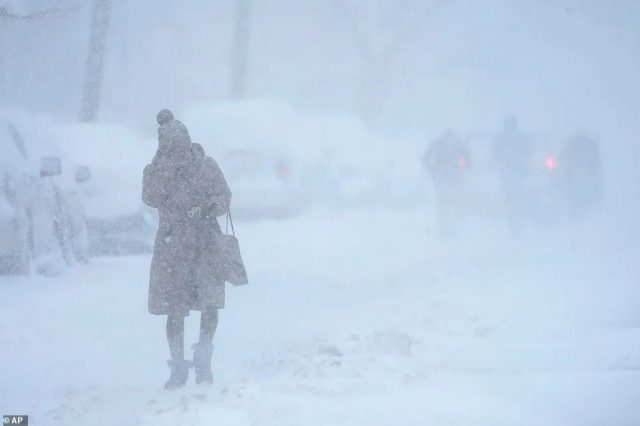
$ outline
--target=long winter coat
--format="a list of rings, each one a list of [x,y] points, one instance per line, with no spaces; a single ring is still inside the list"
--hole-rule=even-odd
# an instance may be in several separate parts
[[[165,155],[158,154],[144,170],[142,199],[148,205],[159,210],[159,227],[156,237],[150,275],[148,306],[150,314],[163,315],[188,315],[190,310],[201,310],[208,306],[224,308],[224,283],[221,279],[215,241],[220,232],[216,217],[225,214],[228,210],[231,198],[231,194],[223,175],[215,161],[209,157],[190,155],[181,160]]]

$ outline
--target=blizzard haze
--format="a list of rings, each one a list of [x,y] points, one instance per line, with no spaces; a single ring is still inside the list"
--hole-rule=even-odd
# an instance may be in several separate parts
[[[640,227],[637,219],[640,212],[640,1],[575,0],[218,0],[0,0],[0,340],[0,414],[27,414],[33,425],[111,425],[117,412],[125,425],[491,425],[633,426],[640,423]],[[142,201],[142,175],[158,149],[158,110],[168,108],[219,166],[231,189],[233,219],[250,285],[226,285],[226,301],[214,339],[213,383],[163,391],[169,355],[163,317],[148,314],[146,293],[159,212]],[[185,356],[191,360],[200,314],[186,317]],[[218,217],[223,232],[229,228],[225,216]]]

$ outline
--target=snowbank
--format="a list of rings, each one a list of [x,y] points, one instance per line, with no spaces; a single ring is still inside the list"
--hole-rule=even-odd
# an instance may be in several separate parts
[[[164,318],[148,315],[145,305],[150,256],[96,259],[91,265],[74,269],[66,277],[49,281],[38,278],[2,278],[3,297],[0,301],[0,332],[8,349],[0,354],[0,386],[6,390],[1,402],[11,411],[31,414],[39,423],[51,425],[111,425],[115,414],[123,425],[217,424],[274,426],[291,425],[528,425],[635,425],[640,415],[637,405],[640,335],[636,322],[612,325],[611,320],[620,319],[623,299],[638,300],[638,291],[631,271],[636,271],[637,250],[614,252],[587,236],[588,250],[575,250],[564,236],[548,233],[543,243],[532,239],[518,243],[483,229],[447,244],[437,240],[428,209],[394,211],[369,209],[354,211],[319,211],[292,220],[249,223],[238,227],[252,285],[230,289],[215,338],[214,385],[206,388],[192,383],[174,393],[161,390],[168,373]],[[188,318],[185,341],[188,348],[198,337],[197,314]],[[395,223],[395,227],[380,227],[380,223]]]

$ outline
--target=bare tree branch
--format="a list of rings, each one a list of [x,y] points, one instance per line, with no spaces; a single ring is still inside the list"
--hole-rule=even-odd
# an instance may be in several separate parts
[[[387,4],[387,11],[382,15],[388,17],[388,22],[392,23],[393,35],[388,42],[378,48],[374,49],[373,43],[359,24],[356,12],[350,0],[334,0],[345,22],[349,28],[349,32],[358,51],[364,56],[373,55],[376,49],[382,57],[390,58],[401,51],[403,47],[407,46],[407,40],[418,32],[422,27],[426,27],[430,19],[433,19],[449,0],[443,0],[423,1],[401,0],[392,1]],[[411,5],[417,5],[419,10],[412,9]]]
[[[391,90],[393,78],[393,69],[398,55],[407,49],[420,30],[427,27],[448,0],[388,0],[382,3],[373,4],[372,0],[362,1],[360,10],[358,10],[353,0],[333,0],[337,11],[347,27],[347,32],[353,43],[359,56],[360,78],[356,92],[356,106],[358,113],[368,125],[373,125],[380,114]],[[380,13],[374,16],[373,28],[365,28],[363,16],[372,8]]]
[[[59,7],[53,7],[49,9],[28,14],[17,14],[11,13],[5,8],[0,8],[0,18],[4,19],[25,20],[29,21],[38,20],[43,20],[55,18],[65,17],[73,14],[84,8],[88,2],[84,1],[73,6],[65,8]]]

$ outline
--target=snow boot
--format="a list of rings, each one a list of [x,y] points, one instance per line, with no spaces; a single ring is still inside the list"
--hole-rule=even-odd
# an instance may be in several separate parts
[[[213,384],[213,377],[211,367],[211,362],[213,347],[212,343],[205,343],[199,342],[192,346],[194,349],[193,362],[195,373],[195,382],[198,384]]]
[[[189,374],[189,370],[193,364],[189,361],[183,360],[174,360],[172,359],[167,361],[168,364],[171,371],[170,377],[164,386],[166,390],[171,390],[179,388],[184,386],[188,380]]]

